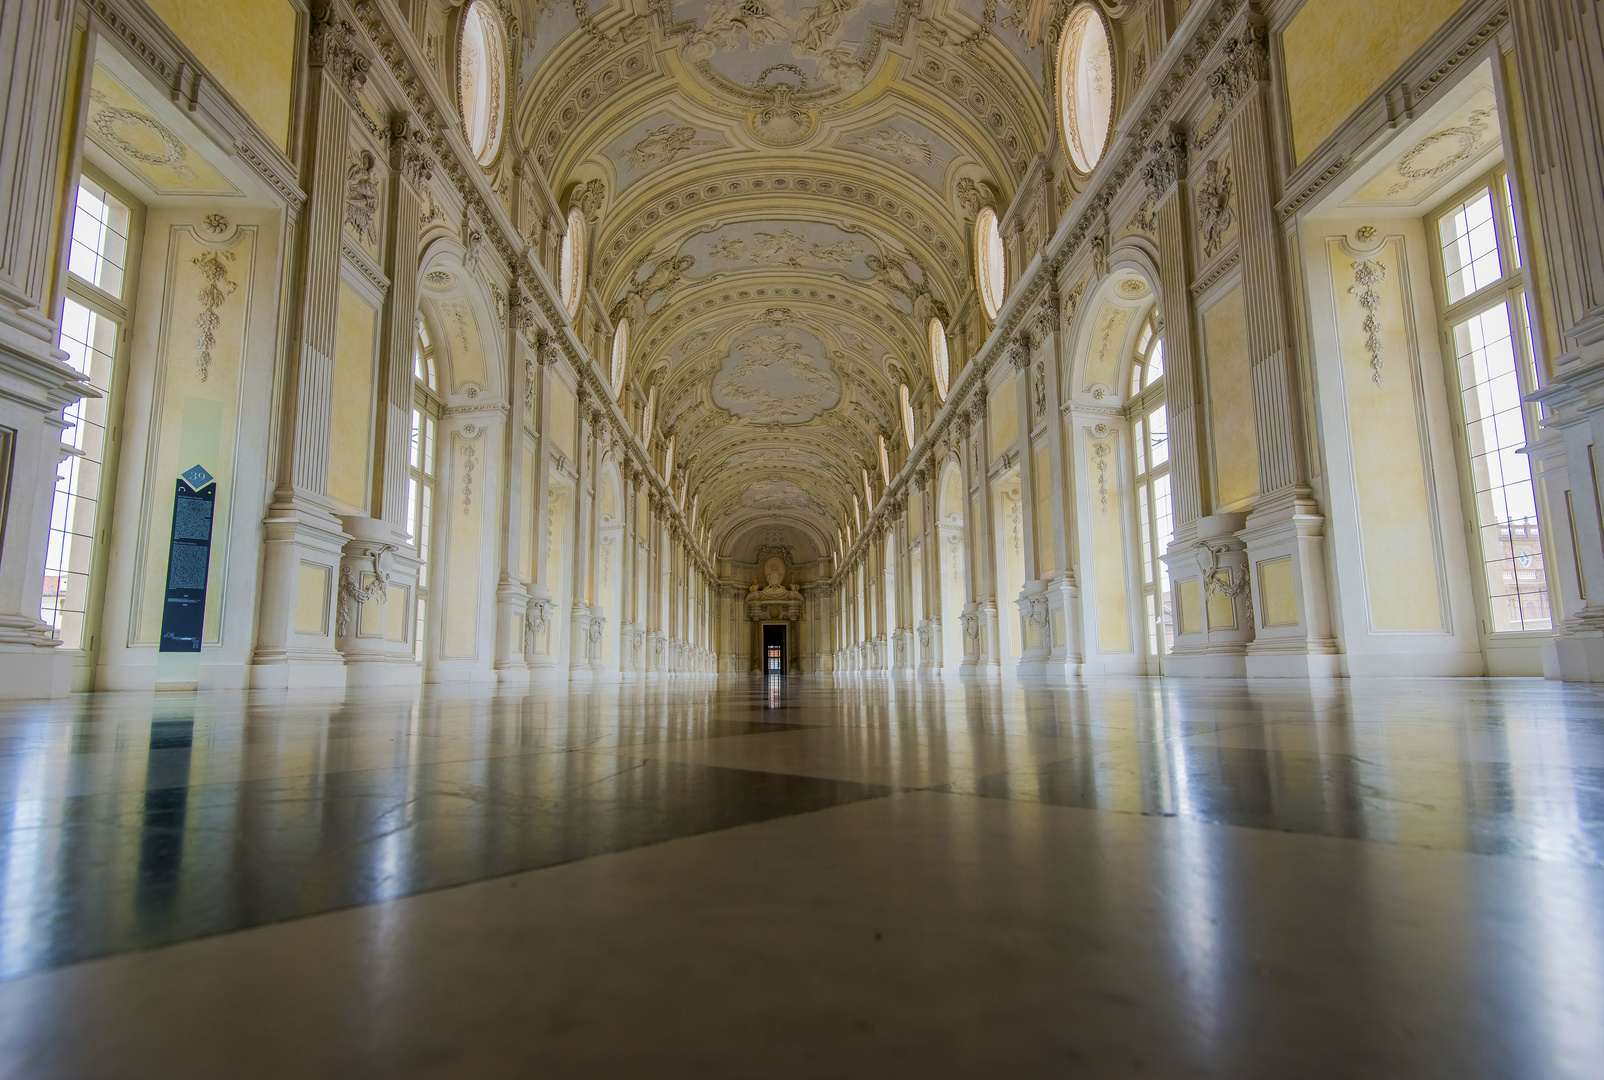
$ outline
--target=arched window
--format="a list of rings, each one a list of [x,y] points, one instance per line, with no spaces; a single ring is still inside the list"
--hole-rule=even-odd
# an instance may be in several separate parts
[[[1083,3],[1073,11],[1066,21],[1059,49],[1057,66],[1059,109],[1062,136],[1071,161],[1083,173],[1090,173],[1102,158],[1112,125],[1114,98],[1112,50],[1103,17],[1092,3]]]
[[[490,165],[496,158],[504,126],[507,88],[506,69],[506,40],[500,16],[493,5],[483,0],[473,0],[463,17],[458,59],[459,104],[470,148],[481,165]]]
[[[567,225],[561,248],[559,271],[559,284],[562,301],[571,319],[577,315],[583,291],[586,268],[585,259],[588,227],[583,213],[577,206],[569,210]]]
[[[884,435],[879,435],[879,458],[884,484],[889,485],[891,478],[891,471],[887,444]]]
[[[874,500],[869,473],[866,467],[861,470],[865,496],[865,505],[872,511],[874,504]]]
[[[426,324],[420,315],[416,324],[415,356],[414,373],[415,379],[431,392],[438,392],[435,351]]]
[[[899,391],[902,421],[905,435],[910,451],[916,443],[915,418],[909,387],[905,384],[901,384]]]
[[[609,381],[615,399],[619,397],[623,388],[626,366],[630,326],[627,317],[620,319],[615,329],[613,338]]]
[[[424,656],[426,620],[430,594],[430,563],[433,513],[436,479],[436,433],[443,406],[436,395],[438,391],[435,356],[426,322],[419,316],[415,344],[414,385],[409,466],[408,507],[408,531],[420,559],[417,588],[414,597],[414,657],[421,662]]]
[[[1144,639],[1147,656],[1156,663],[1171,650],[1174,636],[1173,594],[1162,558],[1173,537],[1172,499],[1164,383],[1164,351],[1153,314],[1149,314],[1137,337],[1132,363],[1131,390],[1126,409],[1133,441],[1132,449],[1139,530]]]
[[[944,326],[939,318],[932,317],[928,325],[929,344],[933,374],[937,391],[940,399],[945,402],[949,387],[949,357]]]
[[[990,206],[981,207],[976,219],[974,236],[977,286],[988,320],[995,320],[1004,300],[1007,283],[1006,257],[996,211]]]

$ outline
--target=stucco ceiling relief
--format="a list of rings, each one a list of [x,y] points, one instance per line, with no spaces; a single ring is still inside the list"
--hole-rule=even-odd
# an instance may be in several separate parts
[[[712,383],[712,401],[745,423],[771,425],[805,424],[840,402],[841,382],[832,369],[825,346],[816,336],[799,326],[758,328],[736,338]]]

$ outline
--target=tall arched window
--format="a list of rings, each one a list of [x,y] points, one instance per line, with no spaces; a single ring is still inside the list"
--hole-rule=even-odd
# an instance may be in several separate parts
[[[1173,537],[1172,499],[1164,383],[1164,348],[1151,313],[1138,335],[1132,361],[1131,388],[1126,411],[1130,424],[1139,530],[1144,636],[1147,657],[1156,664],[1172,648],[1174,635],[1173,599],[1163,556]]]
[[[907,443],[910,450],[915,446],[916,438],[916,423],[909,387],[905,384],[901,384],[899,391],[902,422]]]
[[[980,209],[976,219],[974,236],[977,288],[988,319],[994,321],[1003,303],[1007,284],[1006,257],[998,219],[995,210],[988,205]]]
[[[949,388],[949,357],[944,326],[939,318],[932,317],[928,325],[929,344],[933,374],[938,397],[945,402]]]
[[[1103,17],[1092,3],[1083,3],[1067,18],[1060,44],[1057,63],[1059,114],[1062,135],[1071,161],[1081,173],[1090,173],[1102,158],[1112,124],[1114,99],[1112,50]]]
[[[496,158],[504,126],[507,87],[506,68],[506,40],[500,16],[493,5],[483,0],[473,0],[463,17],[458,59],[459,104],[470,148],[481,165],[490,165]]]
[[[891,472],[888,448],[884,435],[879,435],[879,456],[882,475],[885,484],[889,485],[891,478]]]
[[[630,327],[628,319],[624,317],[619,320],[614,332],[611,355],[610,376],[609,381],[615,399],[619,397],[623,388],[626,366]]]
[[[583,290],[586,269],[585,260],[588,227],[583,213],[577,206],[569,210],[567,225],[561,248],[559,271],[559,283],[562,300],[571,320],[577,314]]]

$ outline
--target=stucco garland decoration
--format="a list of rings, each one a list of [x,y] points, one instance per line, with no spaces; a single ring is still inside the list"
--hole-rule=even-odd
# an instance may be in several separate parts
[[[1101,512],[1106,515],[1110,508],[1110,497],[1108,485],[1108,476],[1112,447],[1107,441],[1094,443],[1092,448],[1093,456],[1096,461],[1098,473],[1098,486]]]
[[[365,587],[360,582],[360,575],[355,567],[348,565],[343,568],[339,587],[340,601],[337,615],[336,634],[341,637],[349,637],[355,611],[371,599],[377,598],[381,604],[387,603],[389,580],[393,564],[394,545],[380,545],[371,555],[373,578]]]
[[[1201,540],[1196,543],[1195,556],[1201,571],[1206,593],[1234,600],[1246,593],[1249,585],[1245,562],[1240,553],[1234,553],[1222,543]],[[1234,568],[1221,565],[1228,558],[1245,565]]]
[[[471,510],[475,473],[478,466],[476,445],[465,441],[463,448],[463,494],[462,503],[464,516],[468,516]],[[478,430],[476,425],[470,423],[464,426],[462,433],[466,440],[475,438]]]
[[[212,350],[217,343],[216,332],[222,321],[216,310],[238,289],[238,283],[229,278],[226,264],[235,260],[233,251],[206,251],[194,257],[190,262],[198,269],[205,283],[196,296],[203,308],[195,319],[197,352],[196,361],[197,376],[201,382],[207,381],[213,357]]]
[[[1361,259],[1352,264],[1355,283],[1348,291],[1357,297],[1359,305],[1366,312],[1362,327],[1366,334],[1365,347],[1370,356],[1373,383],[1379,387],[1383,382],[1383,345],[1380,334],[1381,328],[1378,312],[1381,305],[1381,298],[1374,286],[1386,278],[1386,267],[1377,259]]]
[[[1488,120],[1492,114],[1492,110],[1477,110],[1468,115],[1466,124],[1450,127],[1430,134],[1412,147],[1397,163],[1395,170],[1402,179],[1388,188],[1388,196],[1402,194],[1414,181],[1434,179],[1475,158],[1484,147]],[[1451,139],[1459,140],[1459,149],[1426,168],[1420,168],[1415,165],[1420,156],[1439,143]]]
[[[979,615],[975,613],[962,613],[960,618],[964,639],[966,654],[978,657],[980,653],[980,643],[981,631]]]
[[[104,140],[121,153],[134,160],[157,167],[170,168],[176,175],[193,180],[197,174],[185,162],[189,149],[171,130],[151,116],[130,110],[108,107],[102,104],[91,118],[91,123]],[[162,152],[154,153],[144,150],[117,132],[117,125],[131,125],[145,128],[155,134],[162,144]],[[98,103],[105,102],[105,96],[99,90],[91,90],[91,98]]]
[[[526,648],[533,647],[535,639],[548,627],[554,605],[550,601],[543,599],[530,599],[525,610],[525,626]]]

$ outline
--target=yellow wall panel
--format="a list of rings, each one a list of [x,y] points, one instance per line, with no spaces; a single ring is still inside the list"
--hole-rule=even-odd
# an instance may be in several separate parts
[[[576,403],[572,391],[560,380],[553,378],[548,380],[550,408],[548,438],[551,444],[571,457],[574,453],[575,409]]]
[[[408,640],[407,629],[410,624],[408,617],[408,588],[391,584],[387,589],[387,601],[385,607],[385,641],[403,643]]]
[[[1231,598],[1221,593],[1208,591],[1205,586],[1206,602],[1205,600],[1209,629],[1214,630],[1236,629],[1237,625],[1235,605]]]
[[[534,517],[536,509],[535,458],[533,449],[526,447],[523,454],[522,464],[521,509],[519,539],[520,554],[519,559],[519,574],[525,581],[532,580],[535,541],[534,532]]]
[[[1281,37],[1296,158],[1300,161],[1318,146],[1395,71],[1462,5],[1458,0],[1308,0],[1289,24]]]
[[[149,281],[148,295],[169,335],[152,430],[156,451],[147,506],[147,538],[140,574],[135,640],[147,643],[159,642],[169,550],[168,536],[174,505],[176,476],[200,463],[218,482],[202,643],[217,644],[226,594],[226,564],[234,487],[234,467],[240,373],[248,315],[256,235],[248,231],[230,248],[220,252],[198,242],[188,224],[174,224],[168,234],[168,288]],[[196,258],[224,271],[217,284],[225,298],[211,308],[218,321],[204,366],[194,344],[194,326],[204,307],[199,295],[208,283]]]
[[[353,511],[366,513],[368,503],[369,459],[377,312],[364,298],[349,286],[342,283],[338,299],[332,397],[328,489],[330,497]]]
[[[1359,298],[1344,284],[1353,280],[1353,260],[1334,239],[1328,247],[1335,284],[1338,335],[1373,630],[1443,630],[1433,530],[1427,507],[1433,496],[1427,484],[1414,389],[1407,364],[1413,350],[1403,313],[1406,300],[1397,273],[1404,256],[1396,240],[1388,243],[1372,257],[1393,271],[1374,285],[1379,296],[1382,354],[1391,359],[1381,385],[1374,383]]]
[[[1099,651],[1126,653],[1132,650],[1124,557],[1126,549],[1123,534],[1123,521],[1119,509],[1121,502],[1118,490],[1117,471],[1111,469],[1111,490],[1107,509],[1099,503],[1093,503],[1090,511]],[[1095,458],[1095,449],[1088,455]]]
[[[1258,492],[1259,476],[1255,422],[1243,296],[1240,287],[1231,290],[1206,311],[1203,318],[1217,479],[1216,508],[1229,507],[1252,497]]]
[[[1000,455],[1018,438],[1019,426],[1017,392],[1017,374],[1010,374],[998,386],[989,399],[989,460],[993,460]]]
[[[1294,625],[1298,622],[1297,598],[1291,557],[1259,563],[1259,581],[1263,622],[1266,627]]]
[[[441,655],[446,658],[474,658],[477,654],[477,622],[479,606],[481,555],[480,546],[480,518],[484,496],[483,471],[488,449],[488,435],[469,441],[455,432],[452,436],[452,477],[462,477],[466,472],[465,462],[471,455],[475,460],[475,495],[465,506],[461,490],[453,490],[448,513],[449,552],[447,561],[446,590]]]
[[[1179,633],[1188,635],[1201,633],[1203,629],[1201,602],[1199,596],[1200,579],[1190,579],[1172,583],[1173,594],[1178,610]]]
[[[150,8],[198,58],[241,107],[282,148],[288,148],[290,114],[295,70],[296,10],[285,0],[145,0]]]
[[[1037,578],[1045,580],[1055,571],[1054,524],[1052,509],[1052,482],[1050,468],[1049,448],[1044,441],[1034,448],[1032,483],[1035,490],[1033,505]]]
[[[327,617],[331,571],[329,567],[302,562],[298,565],[295,599],[294,629],[296,633],[319,635],[328,634]]]

